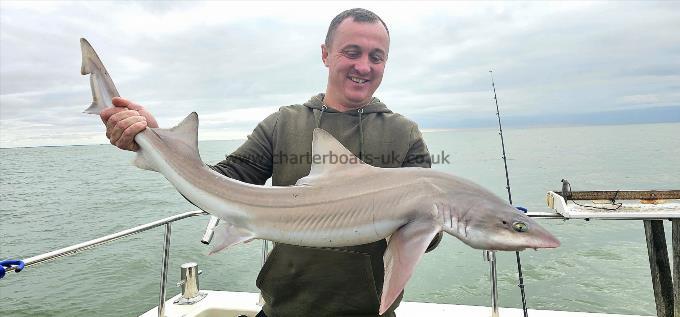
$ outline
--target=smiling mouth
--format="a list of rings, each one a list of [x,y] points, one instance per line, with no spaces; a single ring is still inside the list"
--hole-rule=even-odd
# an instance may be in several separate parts
[[[368,80],[367,79],[363,79],[356,77],[350,76],[349,79],[354,82],[360,84],[362,84],[368,82]]]

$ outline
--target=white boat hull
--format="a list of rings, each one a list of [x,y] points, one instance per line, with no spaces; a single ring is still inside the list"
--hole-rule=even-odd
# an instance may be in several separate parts
[[[217,291],[202,291],[208,294],[204,299],[194,305],[177,305],[172,302],[180,296],[180,293],[166,302],[165,317],[234,317],[243,316],[254,317],[262,307],[258,305],[259,293]],[[455,316],[478,317],[489,317],[491,313],[490,307],[414,302],[402,302],[396,311],[398,317],[448,317]],[[652,317],[650,316],[627,315],[541,310],[529,309],[529,316],[536,317]],[[524,314],[521,309],[513,308],[500,308],[499,312],[501,317],[520,317]],[[157,307],[140,316],[144,317],[158,317]]]

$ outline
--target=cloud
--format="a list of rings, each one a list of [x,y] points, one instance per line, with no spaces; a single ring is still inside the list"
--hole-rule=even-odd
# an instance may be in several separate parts
[[[99,54],[123,95],[149,108],[164,126],[171,126],[193,110],[201,115],[201,138],[243,138],[257,122],[280,106],[305,102],[312,95],[325,90],[327,71],[320,61],[320,49],[329,21],[341,10],[352,7],[365,7],[381,15],[390,28],[391,46],[385,77],[376,95],[396,111],[417,119],[421,128],[461,127],[461,123],[495,115],[488,69],[493,69],[500,103],[505,115],[537,118],[546,113],[584,114],[652,107],[680,106],[680,73],[680,45],[674,32],[680,28],[680,4],[672,2],[562,2],[545,4],[540,2],[357,2],[353,3],[271,2],[72,2],[4,1],[0,3],[0,147],[65,144],[106,143],[99,119],[80,113],[91,100],[88,78],[80,75],[79,37],[87,37]]]

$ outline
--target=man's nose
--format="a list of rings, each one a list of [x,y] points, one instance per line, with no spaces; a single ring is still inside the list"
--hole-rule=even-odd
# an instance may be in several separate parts
[[[368,57],[363,57],[361,58],[357,59],[354,65],[355,70],[361,75],[365,75],[369,73],[371,69],[370,64]]]

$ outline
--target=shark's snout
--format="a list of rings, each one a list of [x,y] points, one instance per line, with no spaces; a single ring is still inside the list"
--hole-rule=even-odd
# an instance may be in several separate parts
[[[525,240],[526,242],[526,248],[538,249],[542,249],[557,248],[562,244],[560,242],[555,236],[545,229],[537,224],[533,224],[533,229],[529,235],[529,239]]]
[[[539,241],[537,246],[535,247],[538,248],[556,248],[560,246],[561,242],[555,237],[551,234],[548,234],[550,235],[543,237],[544,238],[540,241]]]

